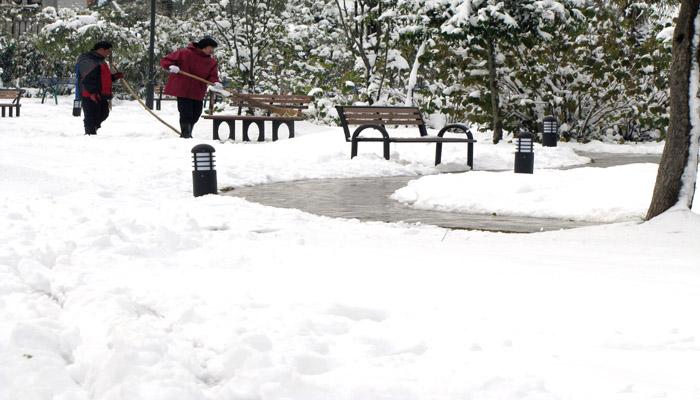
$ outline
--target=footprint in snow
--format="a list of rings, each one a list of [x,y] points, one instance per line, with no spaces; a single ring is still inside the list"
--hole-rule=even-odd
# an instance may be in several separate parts
[[[383,310],[355,306],[351,306],[340,304],[336,304],[329,309],[327,313],[334,315],[345,317],[355,321],[368,320],[376,322],[382,322],[388,318],[388,314]]]

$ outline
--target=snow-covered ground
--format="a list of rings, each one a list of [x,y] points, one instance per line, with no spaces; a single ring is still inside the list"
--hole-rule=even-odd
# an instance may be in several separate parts
[[[201,142],[214,145],[220,187],[314,178],[434,174],[432,146],[408,145],[393,148],[392,161],[382,160],[379,146],[360,145],[361,156],[351,161],[340,128],[298,124],[298,138],[270,143],[221,143],[210,141],[210,123],[204,121],[195,127],[195,140],[180,140],[131,102],[118,103],[97,137],[83,137],[81,120],[70,116],[70,100],[62,97],[59,106],[23,100],[22,118],[0,119],[0,223],[0,400],[168,400],[369,399],[374,400],[479,399],[700,399],[700,322],[697,317],[700,306],[700,217],[694,212],[670,212],[648,223],[629,222],[529,235],[454,231],[423,225],[370,223],[320,217],[292,210],[270,208],[227,196],[192,197],[190,148]],[[427,176],[408,186],[418,198],[425,195],[422,184],[455,210],[504,213],[526,206],[531,215],[549,208],[558,217],[558,202],[573,203],[565,217],[600,220],[636,218],[615,209],[634,203],[635,213],[649,201],[655,166],[635,165],[605,170],[590,168],[562,171],[551,168],[588,162],[572,151],[581,145],[566,144],[553,149],[536,148],[536,172],[533,176],[491,171],[512,169],[512,144],[491,145],[482,134],[475,153],[475,172]],[[446,147],[441,171],[464,171],[465,150],[457,145]],[[604,151],[660,153],[661,145],[607,146]],[[168,102],[161,115],[176,124],[174,104]],[[464,187],[491,198],[464,195]]]

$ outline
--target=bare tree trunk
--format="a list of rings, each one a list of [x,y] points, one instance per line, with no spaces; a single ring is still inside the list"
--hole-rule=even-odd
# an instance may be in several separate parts
[[[359,56],[362,60],[366,70],[366,77],[369,78],[372,67],[362,44],[362,34],[356,34],[357,36],[353,38],[353,32],[350,28],[346,20],[350,19],[348,15],[347,9],[340,5],[339,0],[334,0],[338,9],[340,21],[351,51],[352,51],[354,55]]]
[[[493,41],[487,39],[487,49],[489,76],[489,80],[491,95],[492,120],[493,138],[493,143],[496,144],[502,139],[502,124],[500,116],[498,81],[495,58],[495,49]]]
[[[247,82],[249,93],[255,93],[255,42],[256,34],[254,25],[256,20],[256,4],[255,0],[250,2],[246,2],[246,15],[245,30],[247,34],[246,38],[248,54],[248,73]]]
[[[691,84],[697,91],[697,82],[690,82],[693,77],[691,73],[693,63],[697,64],[699,56],[697,45],[697,40],[693,43],[697,34],[695,25],[700,5],[700,0],[683,0],[680,9],[673,37],[673,52],[670,76],[670,123],[665,145],[658,171],[652,200],[646,218],[651,219],[683,201],[680,197],[683,186],[683,176],[684,170],[690,170],[691,174],[696,174],[697,167],[697,143],[693,144],[693,140],[698,141],[692,134],[691,113],[698,114],[698,109],[690,109],[691,102],[690,93]],[[692,203],[694,188],[689,188],[690,203],[684,205],[688,208]],[[690,149],[694,149],[696,154],[690,155]],[[698,96],[696,91],[692,96]],[[696,184],[693,178],[692,185]]]
[[[413,106],[413,92],[417,82],[418,71],[420,67],[420,58],[424,55],[427,45],[428,40],[424,40],[421,44],[417,51],[414,61],[413,65],[408,81],[406,91],[406,95],[405,106]]]
[[[378,89],[376,101],[380,101],[381,94],[383,87],[384,81],[386,80],[386,76],[388,68],[388,55],[389,49],[390,29],[390,25],[387,29],[385,36],[386,41],[385,45],[384,64]],[[375,67],[377,62],[379,60],[375,60]],[[378,43],[380,41],[378,37]]]
[[[342,6],[339,0],[334,0],[338,11],[338,18],[350,49],[355,57],[360,57],[365,68],[364,74],[365,80],[365,87],[369,88],[374,73],[374,69],[377,61],[375,56],[374,64],[370,61],[365,46],[365,36],[368,34],[364,22],[358,23],[356,19],[350,16],[344,0]],[[354,5],[354,10],[355,16],[360,15],[364,15],[364,5],[355,0]],[[374,102],[372,96],[368,94],[367,101],[371,104]],[[353,28],[350,24],[352,20]],[[379,53],[375,51],[375,54]]]

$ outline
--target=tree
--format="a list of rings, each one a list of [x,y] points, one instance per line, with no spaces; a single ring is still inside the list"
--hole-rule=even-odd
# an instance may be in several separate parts
[[[334,0],[339,26],[343,33],[347,47],[356,58],[355,69],[363,72],[363,86],[362,91],[368,103],[372,104],[381,100],[390,65],[399,57],[402,65],[407,67],[405,61],[393,47],[397,38],[394,16],[396,5],[394,0],[354,0],[350,3],[343,0]]]
[[[528,66],[527,71],[537,71],[544,66],[550,66],[546,75],[535,74],[534,81],[543,83],[544,100],[548,108],[562,123],[562,134],[564,138],[585,141],[593,139],[646,140],[659,138],[668,123],[667,109],[668,105],[668,67],[671,57],[671,48],[656,36],[672,21],[670,13],[648,3],[617,1],[594,3],[583,9],[585,20],[556,35],[551,43],[544,47],[534,46],[540,55],[528,59],[537,59],[536,65]]]
[[[448,13],[448,18],[442,27],[443,32],[449,37],[459,40],[466,40],[473,50],[471,57],[480,58],[486,62],[491,118],[493,133],[493,142],[498,143],[502,138],[503,134],[501,94],[502,78],[499,73],[498,69],[505,59],[503,52],[516,52],[525,39],[534,35],[547,41],[557,27],[553,22],[559,19],[566,21],[569,15],[568,2],[564,0],[560,2],[553,0],[546,1],[524,0],[508,0],[504,1],[492,0],[480,1],[466,0],[454,3]]]
[[[682,0],[673,37],[673,52],[670,77],[670,123],[665,145],[659,167],[652,199],[646,218],[651,219],[675,206],[684,209],[689,209],[692,205],[697,176],[698,160],[698,150],[700,138],[700,101],[698,97],[700,74],[700,14],[700,0]]]
[[[217,56],[228,62],[220,62],[220,67],[227,70],[231,66],[235,67],[233,73],[225,74],[236,80],[239,86],[247,86],[249,92],[254,93],[268,88],[270,78],[267,74],[273,61],[276,48],[285,31],[281,15],[284,10],[285,2],[278,0],[223,0],[216,2],[209,2],[197,11],[197,15],[205,22],[203,25],[206,31],[215,35],[222,45],[217,51]]]

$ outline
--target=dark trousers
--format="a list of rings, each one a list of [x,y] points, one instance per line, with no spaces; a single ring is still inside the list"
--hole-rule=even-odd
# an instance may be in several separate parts
[[[82,97],[81,103],[84,116],[84,120],[85,134],[91,135],[95,135],[103,122],[109,117],[109,107],[108,100],[104,99],[101,99],[97,102],[92,101],[89,97]]]
[[[186,98],[178,97],[177,99],[178,109],[180,116],[180,122],[194,125],[198,120],[202,114],[203,106],[203,101],[199,100],[195,100]]]
[[[200,117],[203,109],[203,101],[180,97],[177,98],[178,109],[180,116],[181,137],[191,138],[193,127]]]

